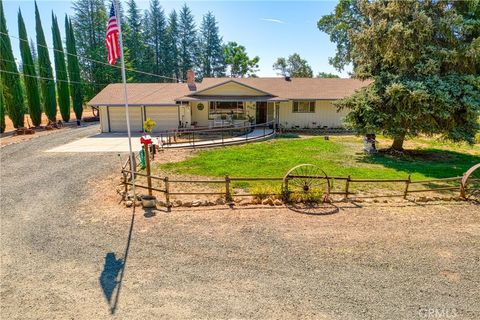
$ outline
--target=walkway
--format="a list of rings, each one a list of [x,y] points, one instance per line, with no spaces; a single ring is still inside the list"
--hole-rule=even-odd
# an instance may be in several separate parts
[[[129,152],[128,141],[128,137],[123,133],[102,133],[87,137],[47,150],[47,152],[72,152],[76,153],[89,152]],[[272,137],[274,133],[273,129],[265,128],[258,128],[246,135],[242,135],[237,137],[222,139],[200,141],[196,141],[194,144],[190,142],[181,143],[177,143],[170,145],[165,145],[164,148],[201,148],[228,145],[240,144],[253,141],[258,141]],[[132,147],[133,151],[138,152],[141,148],[140,137],[137,133],[132,139]]]

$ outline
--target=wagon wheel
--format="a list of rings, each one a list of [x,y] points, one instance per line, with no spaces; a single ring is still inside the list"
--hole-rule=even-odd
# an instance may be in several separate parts
[[[288,196],[293,195],[305,202],[329,202],[330,184],[326,174],[323,170],[316,166],[311,164],[301,164],[289,170],[283,180],[284,186],[284,190]]]
[[[462,196],[466,199],[480,202],[480,163],[468,169],[464,175],[462,179]]]

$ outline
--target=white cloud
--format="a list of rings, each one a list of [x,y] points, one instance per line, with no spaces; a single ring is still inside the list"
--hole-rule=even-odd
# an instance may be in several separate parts
[[[260,20],[274,23],[281,24],[285,24],[286,22],[282,20],[269,18],[261,18]]]

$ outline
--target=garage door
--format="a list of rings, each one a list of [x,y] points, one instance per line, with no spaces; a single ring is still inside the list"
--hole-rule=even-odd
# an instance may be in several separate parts
[[[125,107],[109,106],[108,110],[110,125],[110,132],[127,132],[127,127],[126,118]],[[141,107],[129,107],[130,128],[132,132],[143,132],[143,127],[142,112]]]
[[[178,106],[145,106],[145,112],[146,118],[150,118],[157,123],[154,129],[154,132],[171,129],[177,129],[179,125]]]

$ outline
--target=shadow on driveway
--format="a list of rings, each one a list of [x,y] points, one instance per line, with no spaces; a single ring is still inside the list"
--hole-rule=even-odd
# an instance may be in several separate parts
[[[117,258],[114,252],[108,252],[105,256],[105,261],[103,269],[100,275],[99,282],[110,309],[110,313],[113,315],[116,311],[120,295],[121,288],[130,247],[135,219],[135,205],[133,208],[131,222],[126,245],[125,251],[123,255],[123,259]]]

